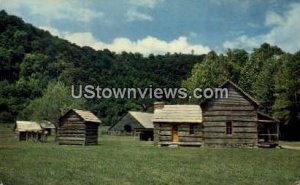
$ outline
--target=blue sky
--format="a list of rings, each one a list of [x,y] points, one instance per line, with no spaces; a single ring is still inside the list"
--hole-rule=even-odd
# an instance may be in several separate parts
[[[162,54],[169,52],[190,53],[193,49],[196,54],[208,53],[211,49],[221,53],[228,48],[242,48],[250,50],[254,47],[258,47],[261,43],[266,42],[277,45],[286,51],[294,53],[300,49],[300,1],[292,0],[190,0],[95,0],[86,1],[82,0],[12,0],[6,1],[0,0],[0,9],[5,9],[8,13],[22,17],[25,21],[60,37],[82,46],[90,46],[96,49],[102,49],[107,48],[116,52],[126,51],[139,52],[148,55],[149,53]]]

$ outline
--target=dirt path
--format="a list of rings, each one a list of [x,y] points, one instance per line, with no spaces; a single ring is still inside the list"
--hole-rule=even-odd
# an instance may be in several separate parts
[[[280,144],[281,148],[287,149],[300,150],[300,147],[294,146],[281,145]]]

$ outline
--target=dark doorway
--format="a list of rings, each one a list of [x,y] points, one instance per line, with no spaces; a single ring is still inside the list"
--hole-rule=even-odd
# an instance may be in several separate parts
[[[146,131],[142,131],[140,134],[140,140],[148,141],[150,141],[148,140],[153,141],[153,130],[144,130]]]
[[[132,127],[129,125],[125,125],[124,128],[125,132],[130,133],[132,132]]]

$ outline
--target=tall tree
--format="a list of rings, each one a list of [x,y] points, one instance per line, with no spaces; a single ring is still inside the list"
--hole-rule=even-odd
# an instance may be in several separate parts
[[[229,74],[225,64],[225,61],[223,56],[219,57],[216,53],[212,51],[212,52],[208,53],[203,62],[195,65],[191,73],[191,75],[187,80],[183,81],[183,87],[187,88],[189,95],[193,93],[194,89],[199,88],[206,88],[217,87],[227,79],[231,76]],[[193,102],[198,100],[192,99],[190,100]]]
[[[224,57],[226,61],[226,67],[229,74],[231,75],[230,78],[232,81],[237,82],[239,81],[241,70],[242,68],[248,60],[249,58],[249,54],[243,49],[229,49],[225,52],[225,56]]]
[[[275,76],[275,95],[276,99],[273,108],[273,113],[274,117],[280,120],[284,123],[281,128],[284,133],[288,133],[288,135],[284,135],[285,139],[299,139],[300,122],[299,115],[299,103],[296,96],[299,96],[300,86],[300,78],[299,80],[300,72],[300,51],[293,56],[289,55],[283,61],[280,67]]]
[[[282,50],[276,46],[272,46],[266,43],[265,43],[260,46],[260,48],[254,49],[250,56],[250,57],[241,71],[241,77],[239,81],[239,85],[247,92],[253,95],[255,94],[254,90],[253,85],[256,81],[259,74],[263,68],[264,63],[269,59],[275,56],[283,54]]]
[[[272,106],[274,103],[275,99],[274,95],[275,91],[275,86],[274,77],[279,68],[281,61],[286,59],[287,55],[283,55],[281,56],[275,56],[269,59],[264,63],[260,72],[258,75],[256,80],[253,84],[253,90],[254,98],[258,100],[259,103],[260,101],[261,107],[261,111],[265,112],[266,113],[272,113]]]

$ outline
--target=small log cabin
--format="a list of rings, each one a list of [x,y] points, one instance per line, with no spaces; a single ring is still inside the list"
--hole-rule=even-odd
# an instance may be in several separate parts
[[[202,131],[202,113],[201,109],[199,105],[166,105],[162,102],[156,102],[154,105],[154,115],[152,120],[154,125],[154,144],[162,146],[173,145],[201,146],[203,144]]]
[[[221,87],[228,90],[228,98],[217,98],[207,99],[200,103],[200,106],[196,105],[165,105],[161,102],[158,102],[154,105],[155,109],[153,118],[154,130],[154,144],[162,146],[175,144],[178,145],[215,146],[240,146],[251,147],[268,145],[269,146],[276,146],[278,143],[278,129],[279,127],[278,122],[269,116],[258,112],[259,103],[235,84],[228,79]]]
[[[14,129],[15,132],[19,141],[25,141],[32,140],[36,141],[41,139],[43,130],[42,129],[40,125],[36,122],[28,121],[16,121],[16,123]]]
[[[72,109],[63,115],[59,120],[57,138],[59,144],[72,145],[97,145],[98,143],[98,128],[101,122],[94,114],[89,111],[76,109]]]
[[[138,135],[141,141],[142,140],[153,140],[153,124],[151,119],[152,119],[153,114],[151,113],[141,112],[129,111],[120,121],[110,127],[108,130],[111,133],[117,134],[132,135]]]

